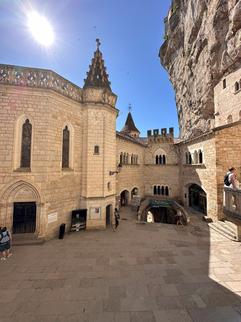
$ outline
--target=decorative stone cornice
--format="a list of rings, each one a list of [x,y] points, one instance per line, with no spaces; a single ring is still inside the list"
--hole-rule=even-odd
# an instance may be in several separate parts
[[[90,87],[88,88],[83,89],[82,93],[83,99],[83,103],[89,103],[109,105],[114,108],[115,108],[116,100],[117,100],[117,96],[107,89],[103,88],[93,88]]]
[[[21,86],[38,88],[49,89],[53,90],[57,92],[78,102],[82,102],[82,89],[76,85],[67,80],[56,73],[50,70],[9,65],[0,64],[0,84],[7,85]]]

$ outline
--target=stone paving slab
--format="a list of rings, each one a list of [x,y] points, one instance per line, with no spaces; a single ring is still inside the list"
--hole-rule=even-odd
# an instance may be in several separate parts
[[[196,216],[191,216],[191,225],[187,227],[179,227],[162,224],[149,224],[141,225],[136,223],[134,214],[127,208],[123,208],[120,214],[128,220],[122,221],[118,231],[91,231],[69,234],[62,240],[53,240],[39,246],[20,246],[13,249],[14,254],[7,262],[0,261],[0,322],[69,322],[143,322],[217,322],[241,322],[241,244],[227,240],[214,231],[210,232],[208,226]]]

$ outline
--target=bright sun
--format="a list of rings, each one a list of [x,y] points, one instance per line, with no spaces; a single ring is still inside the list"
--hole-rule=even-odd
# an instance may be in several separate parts
[[[53,29],[51,25],[47,19],[43,16],[34,11],[33,11],[28,14],[28,27],[30,31],[35,39],[37,41],[42,45],[47,47],[51,45],[53,43],[54,39],[54,34]]]

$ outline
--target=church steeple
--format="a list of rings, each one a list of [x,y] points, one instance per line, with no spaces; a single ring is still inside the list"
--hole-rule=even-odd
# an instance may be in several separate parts
[[[98,88],[102,88],[107,89],[111,91],[110,83],[108,78],[109,76],[106,71],[106,66],[105,68],[103,57],[102,59],[102,54],[99,48],[101,43],[99,39],[96,39],[97,44],[97,48],[94,54],[94,57],[90,66],[89,72],[87,72],[87,78],[83,81],[85,82],[83,88],[93,87]]]

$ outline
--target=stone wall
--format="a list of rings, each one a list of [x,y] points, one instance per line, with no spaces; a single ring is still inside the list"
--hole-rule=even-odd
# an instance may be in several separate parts
[[[216,149],[217,163],[217,178],[218,200],[218,205],[219,217],[223,217],[222,210],[223,212],[223,184],[224,176],[229,168],[233,167],[237,168],[237,171],[239,182],[241,182],[241,143],[240,145],[241,139],[241,122],[238,122],[237,124],[219,128],[215,132]]]
[[[80,157],[82,149],[82,127],[83,117],[78,103],[52,91],[43,89],[7,86],[1,86],[0,91],[1,95],[0,100],[1,105],[0,114],[1,123],[0,134],[0,181],[1,203],[1,223],[4,223],[11,227],[13,202],[22,201],[28,202],[34,200],[37,204],[37,220],[39,223],[37,229],[38,236],[51,236],[56,234],[60,223],[66,222],[69,227],[71,210],[79,208],[79,198],[81,191],[81,161]],[[17,131],[18,120],[21,119],[29,119],[32,125],[32,138],[31,171],[20,171],[16,158],[19,148],[18,144],[21,133]],[[62,170],[62,131],[66,125],[71,125],[74,131],[73,150],[75,151],[73,157],[73,168],[65,171]],[[48,214],[57,213],[57,222],[48,225]],[[21,197],[22,190],[37,191],[38,198],[33,196],[31,193]],[[16,191],[18,191],[18,196],[14,197]]]
[[[217,127],[230,123],[239,121],[241,117],[241,103],[240,105],[241,97],[241,69],[240,69],[228,75],[224,78],[215,86],[214,91],[215,113],[215,127]],[[239,89],[236,89],[235,86],[239,86]]]
[[[121,153],[129,153],[129,155],[134,154],[138,155],[138,164],[123,164],[118,175],[116,176],[117,184],[117,188],[116,192],[118,197],[122,191],[127,190],[131,197],[131,192],[134,188],[138,188],[138,193],[142,198],[145,194],[144,185],[144,176],[143,172],[144,166],[144,160],[145,146],[138,143],[135,143],[129,140],[124,139],[117,135],[117,149],[116,156],[119,163]]]
[[[206,192],[207,196],[207,215],[213,218],[217,218],[217,189],[216,166],[216,149],[215,145],[216,141],[213,132],[211,134],[185,142],[178,144],[180,151],[180,179],[181,197],[185,206],[189,206],[189,188],[192,184],[196,184],[202,188]],[[187,151],[193,151],[202,149],[203,153],[203,164],[198,165],[196,164],[186,164],[185,159],[185,155]]]

